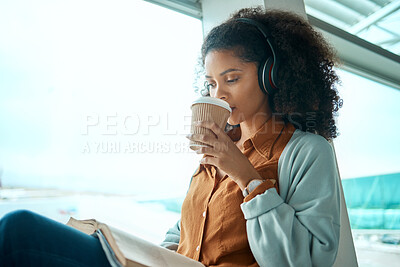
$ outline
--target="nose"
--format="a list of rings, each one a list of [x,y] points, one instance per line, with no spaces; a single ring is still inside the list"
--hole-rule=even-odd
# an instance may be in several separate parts
[[[213,97],[220,99],[225,100],[228,98],[228,93],[226,89],[227,88],[223,88],[225,87],[217,84],[215,90],[214,89],[215,95]]]

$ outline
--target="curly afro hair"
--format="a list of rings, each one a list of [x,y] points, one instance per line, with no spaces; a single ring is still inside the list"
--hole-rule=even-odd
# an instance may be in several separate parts
[[[338,134],[334,118],[342,104],[342,100],[338,95],[336,84],[340,81],[334,70],[334,64],[337,59],[334,51],[323,38],[321,34],[315,31],[309,23],[293,13],[275,10],[264,10],[260,7],[242,9],[233,14],[227,21],[212,29],[205,39],[201,49],[202,67],[204,68],[205,57],[210,51],[227,50],[232,50],[238,58],[246,62],[255,62],[259,67],[271,53],[267,48],[266,41],[258,30],[252,25],[235,21],[236,18],[249,18],[264,24],[270,35],[275,45],[276,52],[279,56],[280,63],[277,75],[277,82],[278,91],[269,97],[269,103],[273,113],[281,115],[286,122],[291,122],[297,129],[318,134],[329,140],[336,138]]]

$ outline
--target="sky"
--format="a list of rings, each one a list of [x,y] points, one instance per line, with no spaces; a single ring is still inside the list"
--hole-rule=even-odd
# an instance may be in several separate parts
[[[138,191],[141,186],[149,187],[149,181],[155,181],[151,185],[155,191],[176,190],[180,193],[186,192],[188,180],[198,164],[197,155],[189,152],[185,135],[189,132],[190,104],[197,96],[193,91],[194,73],[202,39],[201,21],[146,2],[137,0],[99,1],[39,1],[0,1],[0,164],[3,185],[75,188],[129,192]]]

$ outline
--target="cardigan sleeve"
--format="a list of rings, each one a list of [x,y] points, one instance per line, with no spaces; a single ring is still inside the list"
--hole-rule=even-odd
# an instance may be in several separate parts
[[[159,245],[163,247],[164,247],[171,250],[176,251],[178,247],[180,239],[180,219],[176,224],[167,231],[164,241]]]
[[[280,196],[274,187],[240,205],[246,220],[246,228],[250,247],[255,258],[260,266],[332,266],[336,257],[339,241],[340,219],[340,193],[338,185],[339,179],[332,147],[322,136],[296,131],[282,153],[278,165]]]

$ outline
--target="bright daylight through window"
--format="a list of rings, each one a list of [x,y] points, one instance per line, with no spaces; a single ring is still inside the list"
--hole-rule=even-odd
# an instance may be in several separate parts
[[[400,91],[372,81],[345,71],[338,71],[343,84],[339,88],[340,95],[344,100],[343,106],[339,113],[338,124],[340,135],[335,141],[336,151],[342,182],[347,207],[358,259],[360,266],[374,266],[378,262],[389,264],[399,255],[398,245],[400,241],[399,231],[400,227],[400,207],[399,203],[400,189],[400,153],[400,144],[397,140],[400,127],[396,122],[400,113],[400,108],[398,104],[400,100]]]
[[[100,216],[111,210],[117,214],[113,217],[123,219],[136,211],[132,207],[136,202],[130,199],[114,199],[94,198],[95,193],[122,194],[142,200],[182,197],[186,192],[191,177],[197,166],[198,161],[195,153],[189,151],[186,135],[190,129],[190,104],[196,96],[192,85],[202,40],[202,29],[200,20],[140,0],[98,1],[58,1],[42,0],[33,2],[27,1],[4,1],[0,3],[0,102],[0,121],[2,125],[0,135],[0,175],[3,188],[1,192],[0,215],[19,207],[28,208],[64,222],[70,214],[79,217]],[[178,209],[175,202],[165,202],[158,206],[154,204],[152,209],[160,214],[167,228],[176,222],[176,215],[171,219],[159,211]],[[136,230],[149,239],[162,237],[167,229],[160,227],[159,234],[155,231],[146,235],[146,230],[137,226]],[[153,216],[147,209],[141,208],[141,216]],[[68,195],[68,191],[90,192],[92,198],[86,193]],[[54,198],[51,202],[42,199],[49,196]]]

